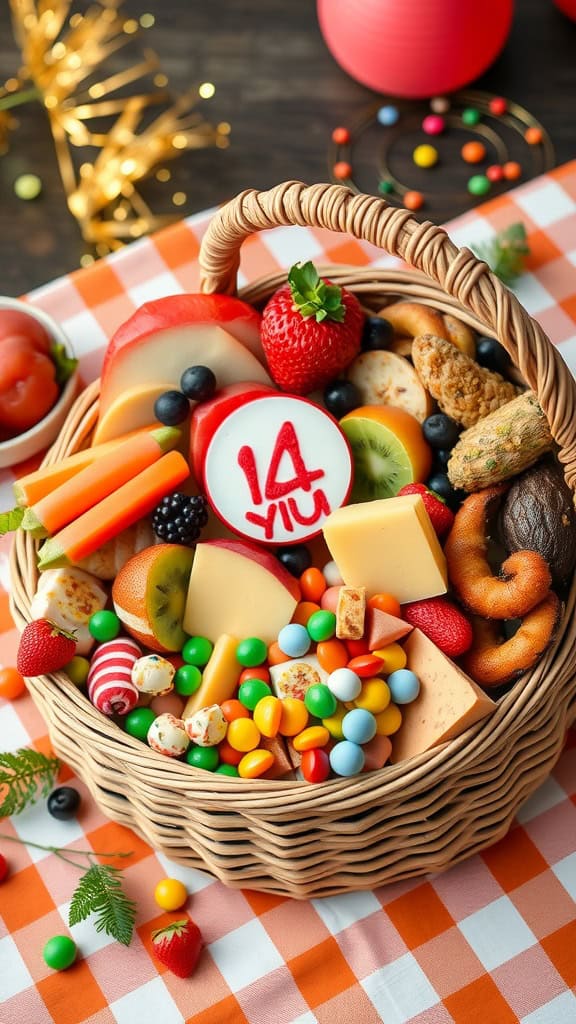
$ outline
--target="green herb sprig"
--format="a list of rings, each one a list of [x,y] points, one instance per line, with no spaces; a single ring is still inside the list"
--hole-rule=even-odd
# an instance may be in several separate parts
[[[470,246],[475,254],[488,265],[495,275],[504,283],[508,285],[513,283],[525,270],[526,257],[530,254],[525,225],[521,222],[510,225],[498,233],[489,241]]]
[[[46,797],[53,786],[60,766],[59,759],[48,757],[30,748],[21,748],[12,753],[0,753],[0,793],[3,797],[0,806],[0,817],[5,817],[20,813],[29,805],[35,803],[41,796]]]

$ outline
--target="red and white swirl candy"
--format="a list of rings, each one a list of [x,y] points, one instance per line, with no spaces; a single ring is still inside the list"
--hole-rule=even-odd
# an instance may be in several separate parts
[[[87,680],[88,697],[95,707],[105,715],[125,715],[134,708],[139,698],[139,692],[131,677],[133,665],[141,656],[141,649],[135,641],[126,637],[119,638],[100,644],[92,657]]]

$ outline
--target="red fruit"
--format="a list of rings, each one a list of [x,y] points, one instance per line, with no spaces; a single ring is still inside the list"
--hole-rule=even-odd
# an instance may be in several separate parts
[[[414,483],[406,485],[399,490],[398,495],[402,495],[418,493],[422,498],[436,534],[441,539],[447,536],[451,529],[454,521],[454,514],[448,506],[432,491],[427,488],[421,483]]]
[[[62,630],[50,620],[40,619],[31,622],[26,625],[21,635],[17,655],[17,670],[26,677],[43,675],[61,669],[71,660],[75,653],[77,644],[75,636]]]
[[[413,626],[420,629],[447,657],[455,658],[465,653],[471,646],[473,637],[471,624],[461,610],[445,597],[435,597],[402,605],[403,618]]]
[[[57,400],[59,391],[55,378],[55,365],[48,356],[38,351],[27,338],[15,335],[2,341],[0,364],[0,432],[7,436],[20,433],[28,429],[44,417]]]
[[[4,855],[0,853],[0,884],[4,881],[8,874],[9,869],[8,864]]]
[[[35,316],[15,309],[6,308],[0,310],[0,344],[6,340],[16,335],[23,337],[36,350],[46,355],[50,355],[52,344],[52,339],[45,328]]]
[[[320,278],[312,263],[293,266],[288,276],[288,283],[275,292],[264,309],[261,326],[261,340],[270,373],[277,385],[287,391],[297,394],[306,394],[325,385],[342,373],[359,352],[364,318],[359,302],[353,294]]]
[[[201,933],[197,925],[189,917],[172,923],[164,928],[153,931],[152,936],[153,951],[158,960],[177,976],[183,978],[189,977],[193,972],[199,957],[203,943]]]

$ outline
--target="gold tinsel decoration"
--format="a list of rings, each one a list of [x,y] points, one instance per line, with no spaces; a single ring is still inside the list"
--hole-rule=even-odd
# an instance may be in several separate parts
[[[121,70],[107,69],[113,54],[133,41],[140,28],[153,24],[154,16],[143,14],[139,20],[125,17],[121,10],[121,0],[97,0],[83,13],[70,11],[74,0],[10,0],[15,37],[23,58],[17,78],[9,79],[0,91],[0,149],[6,146],[7,133],[15,126],[7,108],[34,97],[42,102],[48,116],[69,210],[78,222],[84,239],[97,247],[98,255],[120,247],[125,242],[151,232],[175,218],[173,214],[153,214],[137,186],[159,168],[157,179],[166,181],[170,176],[164,165],[187,150],[214,145],[226,147],[230,128],[226,122],[212,127],[195,108],[199,100],[213,95],[214,87],[208,82],[174,99],[166,89],[167,81],[154,51],[146,50]],[[80,158],[79,149],[95,151],[91,160]]]

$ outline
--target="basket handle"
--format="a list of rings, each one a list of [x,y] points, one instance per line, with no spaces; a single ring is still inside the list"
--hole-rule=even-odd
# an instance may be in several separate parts
[[[403,260],[440,285],[445,291],[478,317],[504,346],[530,388],[535,391],[550,425],[569,486],[576,491],[576,381],[538,323],[524,310],[516,298],[489,269],[467,248],[458,249],[443,229],[429,222],[418,223],[408,211],[392,207],[379,197],[357,194],[345,186],[326,184],[307,185],[291,180],[266,191],[245,190],[218,211],[212,220],[202,242],[199,258],[201,273],[201,291],[231,294],[235,291],[241,244],[253,232],[283,225],[313,226],[346,233],[370,243]]]

